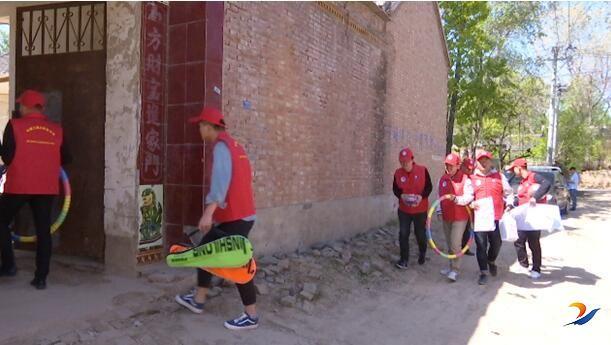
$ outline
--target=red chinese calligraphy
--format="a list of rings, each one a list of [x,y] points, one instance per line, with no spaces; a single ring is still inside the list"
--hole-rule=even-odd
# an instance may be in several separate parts
[[[166,88],[164,76],[167,33],[166,21],[168,10],[167,4],[149,1],[142,4],[142,21],[141,44],[142,50],[140,63],[141,69],[142,111],[140,137],[140,184],[163,184],[163,178],[164,152],[163,148],[165,141],[163,132],[164,96]]]
[[[156,75],[161,75],[161,69],[162,63],[161,54],[159,53],[157,54],[151,53],[147,55],[145,62],[145,71],[154,73]]]
[[[146,88],[146,100],[154,102],[157,101],[157,102],[161,101],[161,86],[160,82],[154,81],[150,81],[146,83],[147,87]]]
[[[157,129],[153,127],[146,133],[145,140],[145,148],[154,152],[161,150],[160,133]]]
[[[147,32],[147,47],[151,47],[152,49],[156,51],[160,49],[161,44],[161,40],[162,36],[161,35],[156,27],[152,27],[151,31]]]
[[[156,4],[152,3],[150,3],[146,6],[148,10],[147,16],[147,20],[158,22],[162,22],[163,17]]]
[[[148,124],[161,124],[161,118],[160,109],[159,105],[151,103],[146,103],[145,112],[145,123]]]
[[[160,156],[154,153],[149,151],[145,151],[144,164],[144,171],[147,176],[150,176],[149,173],[152,173],[152,178],[156,178],[160,177],[161,167],[161,161]]]

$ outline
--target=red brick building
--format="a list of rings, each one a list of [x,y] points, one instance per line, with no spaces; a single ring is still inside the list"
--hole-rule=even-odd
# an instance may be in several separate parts
[[[17,26],[11,41],[15,46],[11,96],[27,87],[37,87],[61,99],[60,107],[68,135],[86,145],[98,143],[101,159],[73,169],[75,209],[58,235],[59,252],[104,260],[109,268],[133,271],[137,263],[160,259],[164,247],[182,239],[183,233],[197,225],[209,179],[210,158],[194,127],[185,122],[205,105],[217,106],[225,113],[231,133],[244,144],[253,164],[258,220],[252,235],[258,253],[290,250],[313,243],[343,237],[383,224],[395,217],[396,203],[390,189],[400,147],[411,146],[418,162],[429,166],[433,179],[440,177],[444,152],[448,57],[436,2],[400,3],[387,13],[372,2],[213,2],[123,2],[70,4],[62,3],[35,5],[16,2],[0,7],[0,16],[8,15]],[[35,54],[24,48],[45,44],[29,37],[31,29],[17,21],[58,12],[64,13],[66,8],[97,25],[80,25],[90,42],[80,37],[74,47],[91,45],[91,52],[54,49]],[[55,66],[67,60],[103,73],[76,90],[58,82],[53,85],[31,80],[32,70],[60,54]],[[103,126],[85,130],[77,125],[80,120],[67,105],[77,96],[84,104],[90,99],[105,99],[95,109]],[[95,241],[83,239],[83,215],[89,213],[86,233]],[[101,89],[80,95],[92,85],[101,85]],[[90,59],[93,52],[102,52],[101,60]],[[78,205],[79,196],[87,195],[87,202]],[[89,151],[77,149],[76,159]],[[93,191],[89,183],[100,184]]]

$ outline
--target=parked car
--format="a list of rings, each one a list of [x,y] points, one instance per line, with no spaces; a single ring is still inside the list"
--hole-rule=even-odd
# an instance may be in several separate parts
[[[531,170],[537,172],[554,172],[556,171],[562,173],[562,171],[560,167],[554,166],[529,166],[529,170]]]
[[[570,197],[564,176],[559,167],[541,166],[532,166],[528,169],[540,174],[545,178],[551,182],[551,187],[548,194],[549,196],[548,203],[558,205],[561,214],[564,215],[568,214],[568,209],[570,201]],[[514,191],[517,195],[517,190],[522,178],[513,174],[514,173],[506,170],[505,175]]]

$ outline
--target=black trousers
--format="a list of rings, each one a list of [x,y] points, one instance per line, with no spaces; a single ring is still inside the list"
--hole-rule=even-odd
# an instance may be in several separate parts
[[[236,235],[247,237],[254,224],[254,221],[247,221],[239,220],[234,222],[222,223],[212,228],[201,240],[200,245],[208,243],[227,236]],[[255,288],[254,279],[245,284],[236,284],[239,293],[244,306],[252,305],[256,303],[256,288]],[[197,269],[197,278],[199,287],[209,288],[211,284],[212,274],[202,269]]]
[[[51,222],[51,213],[54,195],[31,195],[3,194],[0,198],[0,237],[1,267],[5,270],[15,266],[15,262],[11,236],[9,227],[18,212],[25,203],[29,204],[32,211],[36,232],[37,239],[36,244],[36,266],[35,277],[45,280],[49,272],[49,268],[52,249],[52,241],[50,232]]]
[[[414,230],[419,249],[419,256],[423,258],[426,253],[427,248],[426,231],[426,222],[427,216],[426,212],[415,214],[408,214],[398,209],[399,226],[400,230],[399,232],[400,252],[401,260],[408,261],[409,257],[409,238],[411,230],[411,224],[414,223]]]
[[[464,248],[470,238],[471,221],[469,220],[468,220],[466,228],[466,230],[463,234],[461,243],[461,247]]]
[[[495,231],[475,232],[475,238],[477,250],[476,251],[476,255],[480,271],[488,271],[488,263],[494,263],[500,252],[502,241],[499,228],[499,222],[495,221]]]
[[[526,242],[528,242],[528,245],[532,253],[533,266],[532,270],[540,273],[542,258],[542,253],[541,249],[540,240],[541,231],[518,231],[518,239],[513,243],[516,249],[518,261],[522,267],[529,268],[529,263],[526,248]]]

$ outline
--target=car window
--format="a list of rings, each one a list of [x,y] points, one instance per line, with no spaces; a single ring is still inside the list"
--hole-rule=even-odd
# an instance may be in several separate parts
[[[566,181],[564,175],[561,174],[561,173],[557,173],[559,174],[556,174],[556,183],[559,185],[565,186],[566,185]]]

